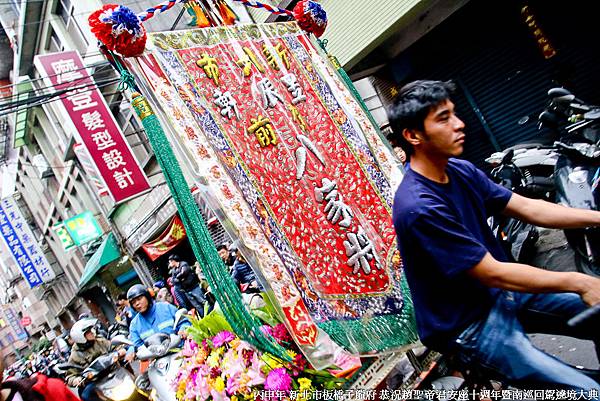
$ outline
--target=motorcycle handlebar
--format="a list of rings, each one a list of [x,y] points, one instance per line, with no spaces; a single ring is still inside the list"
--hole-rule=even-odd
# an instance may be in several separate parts
[[[592,318],[597,317],[600,313],[600,304],[597,304],[581,312],[569,320],[567,323],[570,327],[575,327],[580,325],[586,322]]]

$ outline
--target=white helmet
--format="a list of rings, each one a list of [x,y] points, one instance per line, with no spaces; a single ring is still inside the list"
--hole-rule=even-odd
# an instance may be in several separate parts
[[[86,344],[88,340],[85,337],[85,333],[91,330],[95,337],[96,333],[95,326],[98,320],[94,318],[85,318],[76,322],[72,327],[70,331],[70,336],[75,343],[80,344]]]

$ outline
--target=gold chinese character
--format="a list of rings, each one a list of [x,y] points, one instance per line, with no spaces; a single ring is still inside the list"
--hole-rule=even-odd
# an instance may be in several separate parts
[[[238,66],[242,67],[244,76],[246,77],[251,75],[252,71],[252,64],[257,68],[259,72],[264,73],[265,71],[262,65],[258,61],[256,57],[250,48],[244,47],[243,49],[246,55],[239,59],[236,63]]]
[[[308,127],[303,117],[300,113],[300,112],[295,106],[290,104],[288,107],[292,115],[293,121],[298,124],[302,131],[306,133],[308,131]]]
[[[265,43],[264,45],[263,43],[262,49],[263,55],[264,55],[266,59],[268,64],[275,70],[280,70],[279,66],[275,57],[270,51]]]
[[[183,227],[178,225],[174,225],[171,232],[172,236],[175,240],[179,240],[183,238],[185,235],[185,231]]]
[[[269,120],[260,115],[257,119],[251,119],[252,126],[248,127],[248,132],[255,135],[261,147],[265,147],[271,145],[277,145],[277,139],[274,128]]]
[[[214,57],[210,57],[207,53],[203,53],[201,59],[196,61],[197,66],[201,67],[205,71],[206,75],[210,80],[211,78],[218,87],[219,81],[220,74],[218,66]]]
[[[290,69],[290,64],[288,56],[287,51],[283,46],[281,43],[280,43],[275,46],[275,51],[276,49],[277,53],[285,65],[286,69]]]

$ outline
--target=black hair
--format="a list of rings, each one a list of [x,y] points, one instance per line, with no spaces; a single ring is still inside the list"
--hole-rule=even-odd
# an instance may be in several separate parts
[[[117,300],[127,300],[127,296],[125,292],[120,293],[117,297]]]
[[[452,81],[444,81],[418,80],[407,84],[401,88],[395,105],[388,111],[390,124],[394,132],[387,137],[392,144],[401,146],[405,153],[409,156],[413,154],[414,150],[412,146],[404,137],[402,133],[404,129],[424,130],[424,120],[432,109],[449,98],[455,93],[456,86]]]
[[[180,259],[179,255],[175,254],[171,254],[168,259],[169,261],[173,260],[179,262],[180,260]]]
[[[219,251],[223,249],[228,251],[228,246],[224,244],[219,244],[221,245],[218,245],[216,249],[218,250],[216,251]]]

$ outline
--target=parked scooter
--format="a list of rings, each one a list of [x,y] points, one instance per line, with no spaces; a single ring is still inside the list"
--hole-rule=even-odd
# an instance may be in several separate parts
[[[115,351],[108,354],[100,356],[93,361],[85,368],[76,365],[68,364],[60,364],[60,369],[64,371],[71,369],[78,369],[82,370],[82,376],[96,384],[96,392],[102,400],[111,401],[143,401],[148,399],[137,387],[135,383],[135,378],[133,374],[119,363],[119,353]],[[122,345],[131,345],[131,342],[123,336],[116,336],[111,341],[115,346]]]
[[[147,377],[151,390],[149,399],[159,401],[176,401],[175,391],[172,389],[171,384],[176,377],[182,362],[179,356],[182,338],[176,334],[156,333],[144,340],[144,345],[138,349],[136,354],[139,360],[150,360],[147,372]],[[183,309],[179,309],[175,317],[173,328],[176,328],[182,318],[187,311]],[[140,388],[147,388],[146,384],[141,382],[145,376],[140,376],[137,383]]]
[[[500,152],[495,152],[485,161],[493,167],[490,174],[492,180],[510,190],[521,195],[533,198],[552,200],[554,193],[553,171],[559,154],[551,147],[544,146],[540,144],[521,144]],[[507,255],[511,256],[515,261],[523,263],[530,263],[536,252],[536,243],[539,237],[538,228],[532,225],[510,217],[500,215],[492,217],[490,223],[492,230],[502,245]]]
[[[539,116],[540,126],[546,126],[559,132],[559,141],[554,142],[559,156],[554,174],[556,189],[556,202],[570,207],[596,210],[600,210],[600,191],[598,187],[600,183],[600,107],[588,105],[578,99],[566,89],[560,88],[553,88],[548,93],[550,100],[548,107]],[[565,230],[565,235],[575,254],[577,269],[583,273],[600,276],[600,228],[595,228]],[[561,127],[565,123],[569,125]]]

